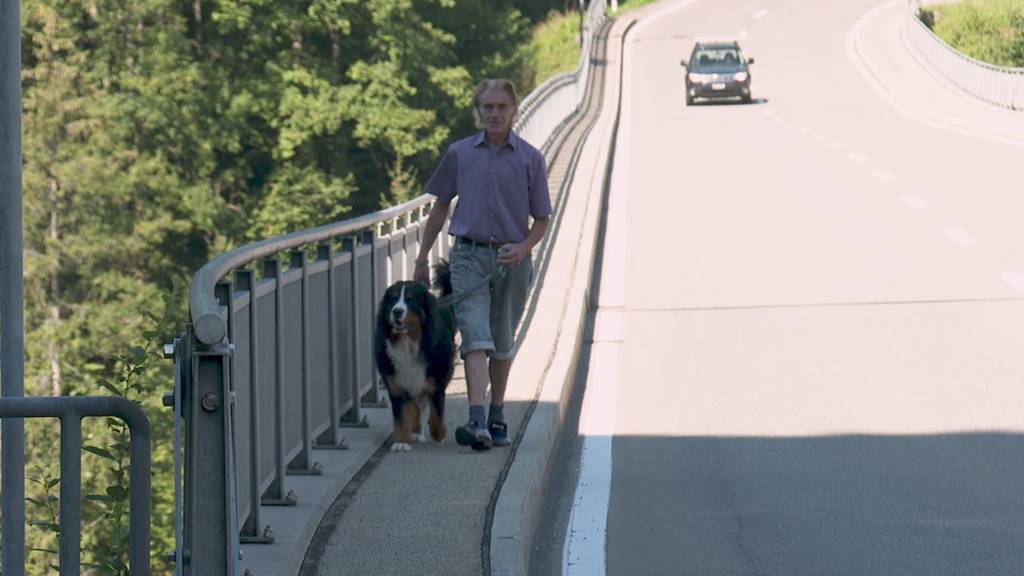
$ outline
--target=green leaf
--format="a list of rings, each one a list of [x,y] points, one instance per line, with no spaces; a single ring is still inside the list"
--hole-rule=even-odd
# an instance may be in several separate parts
[[[82,450],[96,455],[113,461],[119,461],[119,459],[107,449],[89,445],[83,445]]]
[[[55,477],[57,478],[52,478],[47,481],[46,484],[46,489],[50,489],[58,485],[61,481],[60,477]]]

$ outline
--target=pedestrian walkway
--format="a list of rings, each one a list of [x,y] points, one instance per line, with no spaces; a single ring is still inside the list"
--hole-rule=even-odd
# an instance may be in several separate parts
[[[619,58],[623,21],[607,21],[593,49],[590,92],[581,114],[568,124],[550,150],[549,179],[556,214],[551,231],[536,253],[537,279],[521,332],[527,334],[511,375],[505,413],[513,440],[512,446],[478,453],[456,445],[452,431],[467,418],[466,387],[461,362],[450,386],[445,417],[450,435],[444,444],[420,443],[409,453],[390,453],[386,440],[392,427],[389,407],[365,408],[369,427],[345,430],[350,451],[315,453],[323,466],[324,478],[294,477],[299,503],[295,508],[263,508],[263,519],[274,528],[276,541],[273,545],[244,545],[242,566],[256,576],[270,574],[311,576],[421,574],[469,575],[513,573],[524,568],[522,531],[536,520],[529,507],[536,504],[567,402],[584,323],[618,94]]]

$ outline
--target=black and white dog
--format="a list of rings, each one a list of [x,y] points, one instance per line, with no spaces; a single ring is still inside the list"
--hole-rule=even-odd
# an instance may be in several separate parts
[[[394,420],[392,452],[406,452],[412,450],[412,442],[425,441],[421,423],[421,406],[429,400],[431,411],[428,419],[430,435],[435,442],[442,442],[448,433],[444,418],[445,392],[453,374],[455,346],[455,321],[452,307],[439,305],[439,298],[420,282],[400,281],[389,286],[380,302],[375,331],[375,356],[377,368],[388,389]],[[443,261],[435,267],[435,287],[439,288],[442,298],[452,293],[448,263]]]

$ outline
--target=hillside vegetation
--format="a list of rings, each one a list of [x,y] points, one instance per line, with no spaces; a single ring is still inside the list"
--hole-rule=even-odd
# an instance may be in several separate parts
[[[930,6],[922,11],[921,18],[940,38],[959,51],[979,61],[1006,67],[1024,67],[1024,0],[965,0],[956,3]]]

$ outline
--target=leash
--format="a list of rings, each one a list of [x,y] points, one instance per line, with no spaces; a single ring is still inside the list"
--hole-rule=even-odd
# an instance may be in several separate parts
[[[438,306],[441,308],[451,307],[471,295],[479,289],[488,284],[494,279],[503,277],[507,274],[508,270],[503,264],[498,264],[497,269],[471,288],[463,292],[457,297],[453,294],[440,298]]]

